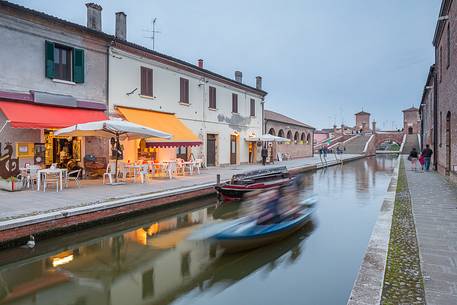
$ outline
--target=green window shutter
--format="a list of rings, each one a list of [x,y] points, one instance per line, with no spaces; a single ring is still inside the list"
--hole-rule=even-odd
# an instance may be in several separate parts
[[[84,77],[85,73],[84,64],[84,50],[80,49],[73,49],[73,81],[76,83],[84,83]]]
[[[54,43],[47,41],[45,41],[45,76],[48,78],[54,78]]]

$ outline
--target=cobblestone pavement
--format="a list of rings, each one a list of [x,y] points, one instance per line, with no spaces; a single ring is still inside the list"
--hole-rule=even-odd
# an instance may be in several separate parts
[[[222,181],[228,179],[234,174],[253,169],[259,168],[263,165],[240,165],[216,168],[210,168],[201,170],[201,174],[190,176],[178,176],[171,180],[165,177],[159,178],[155,178],[149,183],[142,184],[129,182],[125,185],[119,185],[115,186],[103,185],[101,180],[83,180],[81,188],[77,188],[72,185],[61,192],[50,191],[45,193],[29,190],[18,192],[14,192],[0,191],[0,222],[10,219],[15,219],[28,216],[41,214],[54,211],[60,211],[74,207],[86,206],[116,199],[128,198],[132,196],[156,193],[168,190],[201,185],[216,182],[216,175],[220,173]],[[271,166],[286,165],[289,169],[300,167],[314,166],[321,163],[319,156],[314,157],[290,160],[281,162],[277,162],[273,165],[266,165]],[[356,157],[360,157],[360,155],[345,154],[342,158],[347,159]],[[328,159],[329,162],[335,161],[335,157],[329,154]]]
[[[394,209],[392,220],[390,238],[382,296],[381,304],[386,305],[409,304],[425,304],[423,282],[420,265],[418,247],[414,219],[413,219],[411,199],[406,178],[404,162],[400,166]]]
[[[426,305],[457,305],[457,187],[447,182],[445,178],[434,172],[418,172],[410,171],[407,165],[407,176],[412,202],[420,254],[422,272],[424,277]]]

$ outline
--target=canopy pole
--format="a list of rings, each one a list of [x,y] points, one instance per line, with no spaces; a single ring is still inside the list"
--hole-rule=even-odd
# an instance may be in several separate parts
[[[119,134],[120,133],[116,132],[116,153],[115,170],[115,183],[119,182],[118,181],[118,164],[119,150],[120,146],[119,139]]]

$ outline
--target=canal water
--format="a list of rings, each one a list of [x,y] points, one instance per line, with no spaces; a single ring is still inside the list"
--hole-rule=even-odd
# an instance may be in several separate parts
[[[319,199],[317,211],[312,221],[299,232],[280,242],[245,253],[222,255],[216,247],[207,241],[191,241],[186,238],[204,223],[211,222],[215,219],[235,217],[239,210],[237,204],[230,203],[224,206],[216,206],[214,197],[197,200],[184,207],[180,206],[148,214],[39,242],[34,249],[17,248],[0,251],[0,304],[79,305],[196,304],[200,305],[229,304],[247,305],[284,304],[341,305],[346,304],[395,166],[395,157],[382,156],[352,162],[340,167],[334,167],[308,174],[303,192],[317,194]]]

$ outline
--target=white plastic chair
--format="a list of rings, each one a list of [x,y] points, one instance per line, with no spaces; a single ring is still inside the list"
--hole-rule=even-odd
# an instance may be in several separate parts
[[[56,169],[57,167],[57,163],[52,163],[50,167],[50,169]]]
[[[75,182],[79,189],[80,187],[80,178],[82,170],[83,169],[77,169],[79,170],[74,170],[67,173],[65,181],[65,187],[68,187],[68,182],[71,181],[75,181]]]
[[[38,175],[38,171],[40,168],[36,166],[30,166],[29,165],[28,170],[29,171],[26,177],[27,188],[31,187],[33,191],[34,187],[34,183],[37,182]]]
[[[176,174],[179,175],[177,174],[182,174],[184,177],[185,171],[185,167],[184,160],[179,158],[177,159],[176,160]]]
[[[138,175],[140,178],[141,183],[144,184],[145,180],[148,179],[149,179],[149,164],[143,164],[139,170],[138,173]]]
[[[48,183],[57,185],[56,186],[56,192],[60,191],[59,190],[60,178],[60,174],[57,172],[55,172],[49,173],[48,172],[44,174],[43,189],[44,192],[46,192],[47,185]]]
[[[116,168],[115,163],[111,162],[107,165],[106,171],[103,175],[103,184],[105,184],[105,177],[109,177],[108,178],[111,185],[113,183],[113,179],[116,171]]]
[[[202,165],[203,160],[201,159],[196,159],[194,162],[193,169],[195,170],[196,168],[199,175],[200,173],[200,169]]]
[[[169,161],[167,165],[167,173],[169,177],[169,179],[172,179],[173,177],[173,173],[176,172],[176,161]]]

